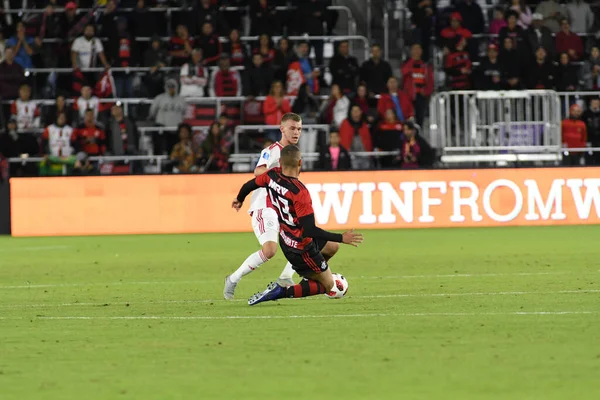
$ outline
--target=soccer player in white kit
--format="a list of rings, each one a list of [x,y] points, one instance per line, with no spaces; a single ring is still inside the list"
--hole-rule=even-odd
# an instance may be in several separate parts
[[[253,191],[249,212],[251,216],[253,230],[262,248],[249,256],[236,271],[226,277],[223,294],[225,299],[232,299],[237,285],[243,277],[253,271],[273,257],[277,252],[280,227],[277,212],[267,206],[267,191],[264,187]],[[283,114],[280,126],[282,139],[262,151],[253,175],[258,176],[275,167],[279,167],[280,150],[284,147],[291,144],[297,145],[302,131],[302,120],[299,115],[292,113]],[[294,273],[292,266],[288,261],[277,282],[282,287],[294,285],[292,277]]]

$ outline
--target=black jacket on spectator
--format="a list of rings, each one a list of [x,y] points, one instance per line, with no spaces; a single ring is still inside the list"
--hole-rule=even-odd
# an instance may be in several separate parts
[[[432,23],[432,19],[436,14],[437,6],[436,4],[437,0],[431,0],[431,4],[427,7],[419,7],[419,5],[424,0],[408,0],[408,7],[412,14],[411,19],[412,23],[417,27],[422,28],[423,26],[427,26],[431,27]],[[426,8],[432,8],[432,13],[429,17],[426,12]]]
[[[76,14],[72,20],[71,20],[67,17],[66,13],[64,13],[60,15],[60,37],[67,37],[67,35],[71,29],[75,27],[81,16],[81,15]]]
[[[275,56],[271,64],[274,69],[275,73],[275,79],[285,83],[287,79],[287,71],[290,63],[295,56],[292,49],[289,49],[287,53],[284,53],[279,50],[276,50]]]
[[[116,32],[116,28],[117,22],[120,16],[117,12],[113,12],[108,14],[101,13],[98,19],[97,23],[98,27],[97,36],[100,37],[110,37]]]
[[[225,36],[229,34],[229,27],[226,21],[223,17],[223,13],[219,12],[218,7],[211,4],[207,9],[203,7],[200,0],[196,0],[194,9],[190,14],[188,11],[188,15],[194,18],[195,25],[189,27],[189,23],[181,22],[185,23],[188,28],[191,35],[200,34],[204,23],[209,22],[213,25],[214,31],[220,35]],[[184,20],[188,20],[185,17]]]
[[[392,70],[390,64],[386,61],[382,59],[376,64],[371,58],[362,64],[360,71],[360,80],[365,82],[369,92],[379,94],[387,91],[387,81],[392,75]]]
[[[499,35],[498,41],[500,49],[501,54],[504,50],[504,39],[508,37],[513,38],[513,48],[516,49],[521,57],[525,57],[530,56],[529,47],[527,43],[527,38],[524,31],[520,26],[516,25],[513,30],[509,29],[508,26],[501,28]]]
[[[357,59],[352,56],[345,57],[340,54],[337,54],[331,58],[329,67],[333,78],[333,83],[339,85],[343,92],[347,93],[355,91],[358,84],[359,72],[359,67]]]
[[[534,54],[539,47],[543,47],[546,51],[548,55],[549,59],[554,59],[556,54],[555,45],[555,41],[551,31],[547,27],[543,26],[539,29],[540,36],[538,38],[538,33],[536,29],[531,25],[526,32],[529,50],[527,51],[531,54]]]
[[[271,36],[281,33],[280,28],[278,13],[276,10],[276,5],[271,1],[267,1],[266,7],[263,8],[258,0],[252,0],[250,3],[250,9],[249,13],[251,24],[250,35],[260,35],[265,33]]]
[[[500,66],[502,73],[503,81],[513,78],[519,78],[522,82],[523,76],[523,64],[518,52],[514,50],[506,50],[499,56],[499,60]]]
[[[161,35],[165,33],[165,29],[162,29],[160,25],[156,22],[159,20],[155,17],[160,13],[151,12],[146,8],[136,8],[129,14],[129,26],[133,37],[151,37],[157,34]]]
[[[492,63],[488,57],[481,60],[480,64],[475,73],[475,78],[474,82],[476,90],[502,90],[504,85],[503,82],[504,80],[502,70],[502,65],[499,58],[497,58],[495,63]],[[494,83],[494,77],[497,77],[498,81]]]
[[[600,147],[600,111],[595,111],[588,109],[582,114],[582,119],[586,124],[588,137],[588,141],[591,142],[593,147]]]
[[[324,146],[320,152],[319,165],[320,170],[325,171],[333,171],[333,169],[331,154],[329,150],[329,146]],[[352,168],[350,155],[345,147],[339,146],[340,152],[336,171],[342,171],[351,170]]]
[[[555,85],[555,71],[554,67],[551,62],[547,61],[541,64],[534,60],[534,62],[528,65],[527,70],[527,79],[526,84],[528,89],[554,89]]]
[[[555,81],[556,91],[568,91],[577,90],[579,81],[579,77],[578,70],[577,66],[570,63],[566,65],[559,64],[555,70],[556,76]]]
[[[203,52],[203,58],[206,66],[215,66],[217,62],[222,51],[222,46],[217,35],[214,34],[207,37],[203,35],[200,35],[195,42],[195,46],[201,48]]]
[[[269,94],[270,87],[274,76],[274,70],[269,66],[264,64],[259,67],[252,65],[245,70],[244,73],[245,81],[242,86],[243,90],[245,96],[265,96]]]
[[[324,34],[323,23],[325,19],[326,5],[320,0],[304,0],[298,4],[297,12],[298,17],[296,20],[296,30],[300,33],[308,33],[309,35],[318,36]]]
[[[5,60],[0,65],[0,97],[4,100],[13,100],[18,97],[19,87],[25,81],[23,68],[15,62],[9,65]]]
[[[478,34],[483,32],[485,28],[485,22],[482,10],[475,0],[472,0],[470,4],[465,1],[461,1],[461,2],[457,4],[456,9],[461,15],[463,19],[462,26],[467,29],[473,34]]]

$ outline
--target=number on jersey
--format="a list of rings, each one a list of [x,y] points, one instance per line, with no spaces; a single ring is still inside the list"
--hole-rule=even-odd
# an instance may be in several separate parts
[[[289,211],[289,204],[288,200],[282,197],[273,194],[272,190],[268,190],[269,196],[273,205],[277,208],[282,219],[287,225],[291,226],[295,226],[294,221],[293,223],[293,218]]]

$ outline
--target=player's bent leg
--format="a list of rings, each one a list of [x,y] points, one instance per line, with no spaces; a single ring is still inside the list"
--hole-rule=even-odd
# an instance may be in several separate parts
[[[269,259],[273,258],[276,254],[278,246],[278,243],[275,241],[266,241],[262,246],[262,252],[264,256],[268,259]]]
[[[335,242],[328,241],[323,248],[322,247],[321,253],[327,261],[330,259],[338,252],[339,248],[339,243]]]

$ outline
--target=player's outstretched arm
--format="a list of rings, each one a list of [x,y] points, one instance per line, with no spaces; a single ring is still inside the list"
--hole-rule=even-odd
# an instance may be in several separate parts
[[[256,178],[254,178],[245,183],[241,188],[237,196],[232,203],[232,208],[236,209],[236,212],[240,210],[246,197],[253,191],[260,187],[256,181]]]
[[[304,229],[304,234],[309,237],[316,239],[322,239],[328,241],[342,243],[351,245],[355,247],[363,241],[363,237],[362,234],[354,232],[354,230],[347,231],[342,234],[335,233],[324,230],[316,226],[315,221],[314,213],[298,218]]]

